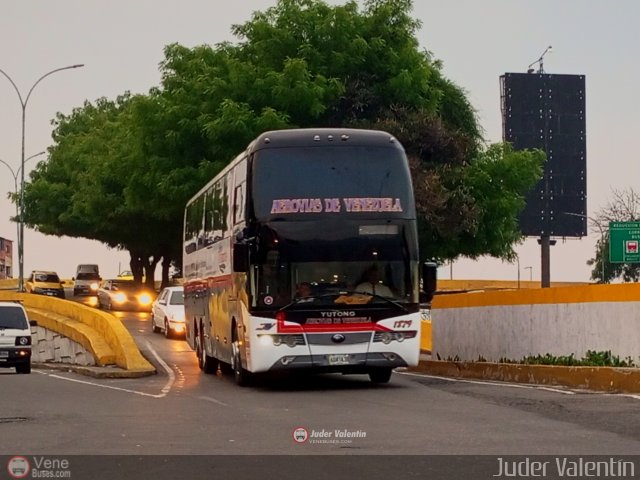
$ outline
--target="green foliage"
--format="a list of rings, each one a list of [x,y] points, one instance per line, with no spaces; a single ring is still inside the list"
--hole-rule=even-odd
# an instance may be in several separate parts
[[[540,177],[542,157],[538,152],[514,152],[507,146],[484,147],[476,115],[463,90],[441,73],[442,64],[420,48],[416,35],[420,24],[411,16],[412,0],[367,0],[361,8],[355,0],[335,7],[318,0],[281,0],[273,7],[253,14],[250,20],[231,29],[240,42],[190,48],[175,44],[165,46],[165,60],[160,64],[161,84],[146,95],[123,95],[114,101],[103,99],[78,107],[69,116],[57,115],[49,162],[38,167],[25,191],[27,224],[45,233],[90,238],[131,252],[132,259],[151,268],[163,257],[167,266],[180,258],[182,219],[185,202],[264,130],[318,126],[378,128],[391,132],[403,143],[410,158],[420,219],[421,249],[424,258],[453,258],[459,255],[513,257],[512,244],[521,238],[515,218],[523,206],[523,197]]]
[[[640,196],[632,187],[620,190],[612,190],[611,199],[597,213],[594,218],[588,217],[592,232],[600,237],[596,244],[595,256],[587,261],[587,265],[592,266],[591,278],[601,283],[608,283],[615,280],[621,280],[625,282],[640,282],[640,264],[634,263],[610,263],[609,258],[609,244],[610,240],[608,228],[610,222],[634,222],[640,220]]]
[[[509,260],[514,256],[513,245],[521,240],[521,235],[516,216],[524,207],[524,197],[542,175],[545,156],[542,151],[514,151],[509,144],[497,144],[477,152],[465,166],[449,166],[432,169],[432,174],[422,173],[414,174],[417,208],[423,216],[420,225],[421,240],[433,247],[427,251],[437,258],[454,258],[460,254],[473,258],[487,254]]]
[[[555,356],[548,353],[544,355],[528,356],[518,361],[501,358],[498,363],[513,363],[518,364],[541,365],[575,366],[618,367],[636,367],[634,360],[629,356],[621,360],[619,356],[612,355],[611,351],[594,351],[588,350],[585,356],[580,359],[576,358],[573,353],[567,356]]]

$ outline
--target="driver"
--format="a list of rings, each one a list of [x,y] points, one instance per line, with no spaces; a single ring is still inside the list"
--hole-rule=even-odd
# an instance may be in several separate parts
[[[313,301],[311,284],[308,282],[302,282],[297,285],[296,293],[295,297],[298,301],[298,303],[302,303],[309,302]]]
[[[365,270],[362,282],[356,286],[355,290],[356,292],[367,293],[378,295],[385,297],[394,297],[394,295],[390,288],[382,283],[380,279],[380,274],[377,265],[373,264]]]

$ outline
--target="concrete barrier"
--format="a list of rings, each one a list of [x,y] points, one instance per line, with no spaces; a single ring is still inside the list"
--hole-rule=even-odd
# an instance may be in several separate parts
[[[30,320],[36,320],[38,323],[37,332],[42,333],[46,339],[46,332],[40,332],[40,327],[48,331],[55,332],[78,344],[91,353],[95,361],[94,363],[99,366],[116,365],[116,356],[114,352],[104,339],[95,329],[84,323],[43,309],[26,306],[27,311]],[[34,358],[34,361],[44,362],[45,360]],[[40,337],[35,337],[34,342],[41,339]]]
[[[442,360],[453,359],[472,361],[480,359],[497,362],[502,359],[517,360],[530,356],[550,354],[556,356],[573,354],[580,359],[588,351],[609,351],[622,358],[631,357],[638,365],[640,354],[640,284],[618,284],[614,285],[595,285],[555,288],[484,292],[435,296],[432,305],[432,352]]]
[[[530,365],[478,362],[425,361],[421,361],[417,367],[411,367],[412,371],[433,375],[457,378],[490,380],[553,386],[563,386],[572,388],[593,390],[614,393],[640,393],[640,368],[584,367],[572,367],[541,365]]]
[[[35,312],[36,310],[53,314],[49,316],[51,321],[48,325],[52,327],[62,328],[55,322],[56,316],[63,317],[71,321],[62,323],[76,333],[66,332],[73,335],[79,335],[73,340],[82,339],[79,325],[72,322],[74,321],[90,327],[94,332],[92,344],[95,349],[101,341],[111,350],[115,364],[124,369],[134,372],[155,372],[155,368],[143,357],[130,334],[120,321],[112,315],[78,303],[47,296],[13,292],[0,291],[0,300],[18,300],[30,311]],[[90,330],[84,328],[84,334],[87,335]],[[101,361],[107,361],[105,356]]]
[[[96,366],[96,356],[81,344],[62,334],[44,327],[39,324],[32,333],[32,363],[57,363],[67,365],[92,366]],[[33,317],[33,314],[28,314]]]
[[[18,279],[14,279],[12,278],[10,279],[0,279],[0,290],[16,290],[18,286]]]

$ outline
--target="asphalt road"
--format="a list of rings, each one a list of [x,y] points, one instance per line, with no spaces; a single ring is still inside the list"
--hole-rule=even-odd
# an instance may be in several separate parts
[[[481,455],[619,455],[640,453],[640,397],[600,394],[516,385],[451,380],[396,372],[388,385],[372,385],[365,376],[324,375],[264,380],[249,388],[237,387],[230,376],[201,374],[194,354],[184,341],[152,333],[148,313],[116,313],[133,335],[141,350],[158,367],[159,375],[137,379],[95,379],[68,372],[37,369],[30,375],[15,375],[12,370],[0,370],[0,456],[21,453],[55,455],[101,454],[167,455],[174,454],[339,454],[432,455],[440,454]],[[298,427],[324,436],[297,443],[292,436]],[[336,438],[336,430],[350,432],[352,437]]]

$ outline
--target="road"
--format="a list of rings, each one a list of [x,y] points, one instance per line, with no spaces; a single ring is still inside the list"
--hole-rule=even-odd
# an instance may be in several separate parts
[[[388,385],[372,385],[365,376],[327,375],[273,379],[243,389],[235,385],[231,376],[201,374],[194,354],[184,341],[152,333],[148,313],[116,313],[133,335],[141,350],[158,367],[159,375],[137,379],[95,379],[68,372],[37,369],[30,375],[15,375],[12,370],[0,370],[0,454],[12,455],[18,452],[53,455],[92,454],[398,454],[568,455],[596,454],[611,455],[634,454],[640,451],[640,397],[611,395],[493,383],[455,381],[401,372],[394,374]],[[328,436],[297,443],[292,434],[299,427]],[[335,431],[350,432],[351,438],[335,438]]]

